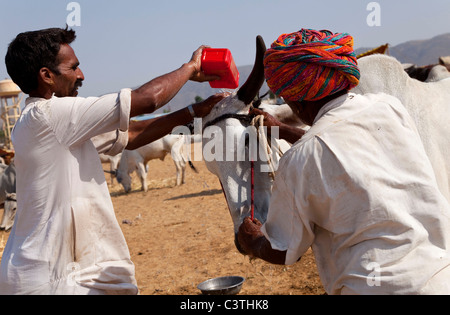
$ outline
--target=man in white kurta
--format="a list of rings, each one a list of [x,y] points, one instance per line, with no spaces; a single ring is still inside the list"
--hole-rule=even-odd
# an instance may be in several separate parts
[[[434,173],[412,119],[398,99],[384,94],[364,96],[349,94],[335,99],[322,107],[311,128],[282,158],[275,182],[267,221],[261,228],[273,249],[286,252],[286,264],[293,264],[312,246],[323,285],[329,294],[450,294],[450,207],[438,188]]]
[[[98,293],[137,294],[137,289],[134,269],[125,240],[117,221],[96,148],[90,139],[101,134],[110,133],[109,144],[105,146],[103,141],[102,152],[113,155],[122,151],[127,144],[127,134],[130,111],[131,90],[125,89],[119,93],[96,98],[60,98],[54,97],[50,99],[28,98],[23,113],[15,127],[12,136],[16,155],[18,207],[16,220],[3,255],[1,274],[0,294],[94,294]]]
[[[137,294],[137,290],[134,269],[124,237],[116,219],[98,153],[116,155],[126,148],[132,150],[152,142],[170,133],[174,127],[187,124],[196,116],[205,117],[217,102],[224,98],[227,94],[217,94],[200,103],[185,108],[158,119],[130,123],[130,117],[153,112],[168,103],[189,80],[199,82],[215,80],[219,77],[205,75],[201,70],[202,46],[194,52],[190,61],[176,70],[154,79],[135,90],[124,89],[118,93],[101,97],[77,98],[78,90],[84,79],[78,59],[70,44],[77,38],[74,30],[51,28],[50,29],[21,33],[9,45],[5,61],[8,72],[24,93],[30,94],[25,108],[12,133],[17,173],[17,196],[18,208],[14,225],[3,254],[0,275],[0,294]]]

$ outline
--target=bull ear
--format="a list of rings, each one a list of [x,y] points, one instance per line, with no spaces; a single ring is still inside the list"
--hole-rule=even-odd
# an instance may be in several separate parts
[[[266,50],[266,46],[262,37],[258,35],[256,39],[256,44],[257,48],[255,62],[254,67],[249,77],[246,82],[239,90],[237,94],[239,99],[247,105],[251,103],[257,95],[263,84],[265,79],[264,74],[264,66],[263,61]]]

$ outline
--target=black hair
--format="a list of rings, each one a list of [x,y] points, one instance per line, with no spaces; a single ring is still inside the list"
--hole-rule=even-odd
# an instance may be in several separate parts
[[[59,63],[57,58],[61,45],[66,44],[70,44],[75,40],[76,35],[74,30],[69,30],[67,25],[65,29],[59,28],[52,28],[36,31],[26,32],[19,34],[10,44],[5,59],[7,70],[11,78],[21,89],[24,93],[28,94],[38,88],[38,72],[44,67],[46,67],[56,74],[60,74],[58,69]]]

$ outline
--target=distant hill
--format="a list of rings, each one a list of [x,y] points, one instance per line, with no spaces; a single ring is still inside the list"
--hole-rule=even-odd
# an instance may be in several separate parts
[[[440,35],[427,40],[419,40],[409,41],[395,46],[389,47],[389,55],[393,56],[403,63],[410,63],[422,66],[439,63],[438,62],[439,57],[444,56],[450,56],[450,33]],[[356,53],[359,54],[376,47],[371,48],[361,48],[356,50]],[[381,45],[386,43],[380,43]]]
[[[411,63],[424,66],[438,63],[438,58],[442,56],[450,56],[450,33],[447,34],[441,35],[428,40],[420,40],[407,42],[393,47],[390,51],[391,55],[404,63]]]
[[[395,46],[389,47],[389,54],[403,63],[411,63],[419,65],[428,65],[438,63],[439,56],[450,56],[450,33],[440,35],[427,40],[419,40],[409,41]],[[161,113],[165,110],[175,111],[185,107],[194,102],[197,95],[205,99],[220,90],[210,88],[209,83],[202,83],[188,82],[171,102],[162,109],[159,110],[155,113]],[[244,84],[251,71],[253,65],[238,67],[240,74],[240,85]],[[365,52],[375,47],[369,48],[361,48],[356,50],[357,54]],[[263,94],[268,91],[267,85],[264,85],[261,92]],[[381,46],[386,43],[380,43]]]

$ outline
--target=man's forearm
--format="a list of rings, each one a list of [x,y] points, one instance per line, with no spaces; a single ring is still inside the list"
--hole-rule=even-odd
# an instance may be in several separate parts
[[[209,114],[212,108],[221,100],[229,96],[229,93],[220,93],[212,96],[202,102],[191,105],[192,107],[193,113],[187,108],[181,109],[173,113],[160,117],[144,121],[131,121],[128,132],[129,138],[127,149],[129,150],[133,150],[159,139],[172,132],[175,127],[186,125],[194,119],[194,117],[204,117]]]
[[[306,132],[302,129],[283,124],[284,125],[280,126],[279,133],[280,138],[285,140],[292,144],[293,144],[302,138],[305,133]]]
[[[268,127],[269,137],[271,134],[271,128],[278,128],[279,134],[278,132],[278,137],[287,141],[292,144],[296,142],[301,139],[306,132],[302,129],[294,127],[284,124],[279,124],[279,125]]]
[[[273,264],[284,265],[286,257],[286,251],[280,251],[272,249],[270,242],[263,236],[262,236],[255,240],[252,247],[253,251],[252,256],[262,259],[268,262]]]
[[[274,250],[272,247],[270,242],[261,231],[262,223],[256,219],[252,221],[250,217],[245,218],[239,229],[237,238],[242,252],[252,257],[262,259],[273,264],[277,264],[284,265],[286,257],[287,251],[282,251]]]
[[[165,105],[175,96],[191,77],[195,71],[195,67],[191,63],[186,63],[179,69],[159,77],[145,84],[141,87],[133,91],[132,90],[131,105],[131,117],[154,112],[156,110]]]
[[[193,119],[188,109],[186,108],[168,115],[144,121],[131,121],[129,129],[129,141],[126,150],[134,150],[159,139],[172,132],[173,128],[187,124]]]

